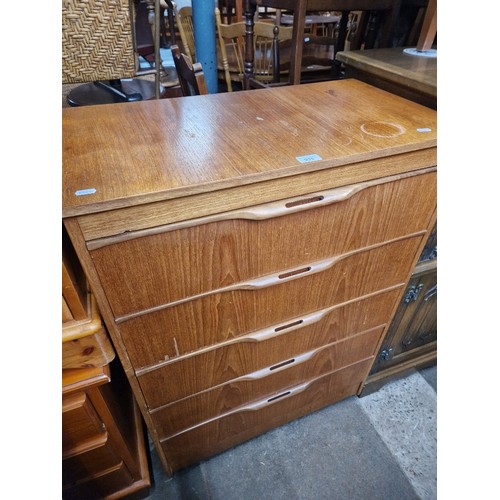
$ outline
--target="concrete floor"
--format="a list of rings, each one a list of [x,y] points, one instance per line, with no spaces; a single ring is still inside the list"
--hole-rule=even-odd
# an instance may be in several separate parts
[[[197,465],[178,472],[171,477],[166,475],[152,446],[151,451],[153,482],[148,500],[189,500],[193,499],[214,500],[321,500],[431,500],[437,498],[436,421],[437,367],[431,367],[387,384],[374,393],[360,398],[354,396],[264,434]]]

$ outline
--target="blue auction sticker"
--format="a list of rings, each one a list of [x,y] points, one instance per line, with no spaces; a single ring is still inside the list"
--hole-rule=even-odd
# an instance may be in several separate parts
[[[322,159],[319,155],[315,154],[308,154],[310,155],[306,155],[297,157],[295,158],[301,163],[305,163],[317,161]]]
[[[90,189],[77,190],[74,194],[77,196],[82,196],[86,195],[95,194],[96,193],[96,189],[94,188],[88,188]]]

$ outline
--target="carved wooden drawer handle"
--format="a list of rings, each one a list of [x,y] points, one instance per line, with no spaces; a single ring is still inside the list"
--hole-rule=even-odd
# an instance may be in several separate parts
[[[227,218],[238,219],[260,220],[283,216],[298,212],[328,205],[344,201],[348,199],[358,192],[371,186],[373,182],[366,182],[358,184],[310,194],[270,203],[255,206],[233,211],[227,213]]]
[[[276,364],[251,373],[251,374],[240,377],[236,380],[255,380],[259,379],[264,378],[270,375],[297,365],[305,362],[309,360],[315,356],[319,352],[326,347],[321,347],[316,349],[315,349]]]
[[[87,242],[88,250],[94,250],[111,244],[118,243],[133,239],[211,223],[240,219],[253,220],[262,220],[274,218],[328,205],[346,200],[358,192],[379,183],[379,179],[350,186],[342,187],[318,193],[313,193],[283,200],[215,214],[176,223],[168,224],[150,228],[128,232],[113,236],[100,238]]]
[[[276,395],[266,399],[247,405],[238,409],[237,412],[250,411],[257,411],[286,398],[293,396],[299,393],[304,391],[313,381],[308,381],[299,385],[286,390]]]

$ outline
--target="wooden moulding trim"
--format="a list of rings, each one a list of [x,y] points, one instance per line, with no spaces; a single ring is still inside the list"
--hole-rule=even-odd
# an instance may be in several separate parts
[[[62,404],[62,413],[74,410],[81,407],[85,403],[86,399],[86,393],[82,392],[71,396],[64,398]]]
[[[108,440],[108,433],[105,431],[100,434],[90,439],[84,441],[77,444],[77,446],[66,451],[63,450],[62,455],[62,460],[67,459],[87,452],[101,447],[105,446]]]
[[[76,391],[83,390],[87,390],[93,387],[101,385],[111,381],[109,364],[101,367],[87,368],[66,369],[62,370],[63,374],[62,379],[62,395],[66,396]]]
[[[344,259],[360,253],[366,252],[403,240],[425,235],[427,231],[423,230],[417,232],[358,249],[327,259],[306,264],[289,269],[283,270],[279,272],[262,276],[253,280],[238,283],[174,301],[132,313],[127,314],[116,318],[115,322],[119,324],[131,319],[162,310],[211,295],[239,290],[254,290],[268,287],[291,281],[325,271]]]
[[[267,397],[245,405],[237,407],[227,412],[208,419],[160,440],[160,444],[177,436],[191,431],[196,428],[203,426],[213,421],[221,419],[233,414],[249,411],[258,411],[268,406],[279,402],[294,396],[306,390],[315,382],[354,365],[359,364],[375,357],[373,355],[360,360],[311,379],[289,388],[285,388],[277,394],[268,395]]]
[[[262,220],[284,216],[299,212],[317,208],[340,202],[345,201],[361,191],[377,185],[383,184],[425,173],[435,171],[435,166],[427,169],[375,179],[359,183],[302,195],[274,202],[252,206],[175,223],[166,224],[140,230],[130,231],[116,235],[92,240],[87,242],[87,249],[94,250],[106,246],[142,237],[149,236],[210,223],[239,219],[252,220]]]
[[[367,378],[364,385],[364,388],[372,384],[391,377],[396,376],[409,370],[418,368],[421,365],[437,360],[437,341],[436,341],[421,347],[428,349],[433,349],[429,352],[426,352],[414,358],[375,373]]]
[[[103,328],[102,321],[97,304],[96,300],[93,294],[90,294],[90,303],[91,317],[84,321],[70,322],[72,323],[63,325],[62,330],[62,343],[78,339],[99,333]]]
[[[167,365],[185,360],[185,359],[193,357],[234,344],[241,343],[249,343],[262,342],[293,331],[299,329],[306,327],[320,321],[329,314],[336,310],[357,302],[375,297],[388,292],[403,288],[406,283],[400,283],[393,286],[352,299],[314,312],[305,316],[297,317],[275,325],[247,334],[227,340],[223,342],[175,357],[153,365],[135,370],[138,377],[161,368]]]
[[[311,359],[321,352],[322,350],[327,349],[337,344],[343,343],[363,335],[372,334],[385,328],[386,324],[384,323],[360,332],[349,337],[332,342],[308,351],[255,371],[215,385],[197,392],[196,395],[206,393],[229,384],[238,383],[244,381],[249,381],[264,378],[278,372],[294,367]],[[176,404],[193,396],[192,394],[163,405],[150,409],[150,414],[163,410],[168,407]],[[337,370],[350,366],[350,364],[336,369]]]
[[[69,490],[78,486],[83,485],[90,482],[103,477],[114,472],[118,471],[123,468],[125,468],[130,476],[130,470],[129,472],[125,464],[121,461],[116,465],[104,470],[97,472],[94,474],[78,481],[64,486],[63,488],[63,492]]]
[[[437,259],[431,259],[433,260],[429,260],[421,262],[416,265],[412,274],[413,275],[433,271],[437,269]]]

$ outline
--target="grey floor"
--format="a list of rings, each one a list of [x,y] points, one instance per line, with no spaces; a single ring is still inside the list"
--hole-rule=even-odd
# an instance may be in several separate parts
[[[273,500],[307,500],[311,499],[346,500],[431,500],[437,497],[436,423],[437,367],[413,372],[405,377],[386,384],[376,392],[360,398],[354,396],[271,431],[197,465],[178,472],[171,477],[166,475],[152,446],[151,451],[153,482],[148,499]]]

